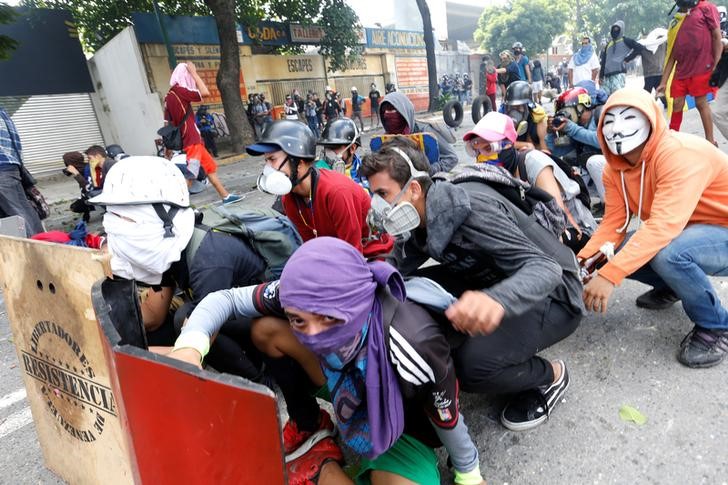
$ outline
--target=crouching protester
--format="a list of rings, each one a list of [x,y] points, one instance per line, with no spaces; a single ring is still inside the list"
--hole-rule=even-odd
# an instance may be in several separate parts
[[[605,313],[612,291],[626,276],[654,287],[637,299],[637,306],[654,309],[669,307],[679,299],[694,326],[681,343],[677,360],[688,367],[708,367],[720,363],[728,352],[728,313],[707,276],[728,276],[728,156],[701,137],[669,130],[662,115],[662,110],[652,97],[643,90],[625,88],[615,92],[609,98],[597,132],[607,160],[604,176],[607,199],[604,218],[591,240],[577,255],[583,260],[592,258],[607,241],[621,247],[613,258],[597,271],[584,290],[584,301],[588,310]],[[632,214],[641,222],[632,234],[626,233]]]
[[[359,185],[365,186],[365,182],[359,174],[361,160],[356,152],[361,145],[361,136],[353,120],[346,118],[339,118],[329,122],[324,129],[322,135],[317,144],[324,147],[323,156],[315,165],[318,169],[330,169],[346,175]]]
[[[332,170],[320,170],[313,165],[316,155],[316,139],[308,126],[299,121],[281,120],[268,124],[258,143],[245,148],[250,155],[264,155],[265,166],[258,180],[259,189],[267,193],[280,196],[284,211],[296,228],[304,241],[323,236],[335,237],[344,240],[369,257],[389,252],[393,244],[391,238],[371,240],[366,218],[371,204],[370,195],[347,176]]]
[[[448,344],[438,325],[423,308],[405,301],[404,283],[399,273],[387,263],[366,261],[356,249],[338,239],[321,237],[306,243],[291,257],[278,282],[217,292],[204,299],[192,314],[170,356],[198,365],[215,333],[230,316],[287,318],[293,333],[302,344],[316,355],[324,374],[343,444],[362,459],[356,483],[390,484],[397,483],[440,484],[437,460],[433,448],[444,444],[455,470],[455,484],[482,484],[477,450],[458,408],[458,386]],[[320,439],[301,457],[288,463],[289,483],[343,484],[352,482],[341,470],[342,454],[330,436]]]
[[[501,166],[514,176],[526,181],[532,186],[540,188],[553,197],[565,215],[568,223],[565,231],[561,236],[562,242],[576,252],[585,245],[598,225],[581,195],[586,189],[586,185],[580,185],[576,180],[576,175],[569,176],[558,164],[562,162],[539,150],[523,150],[517,151],[514,145],[517,135],[510,118],[504,114],[496,112],[489,112],[462,138],[466,143],[466,150],[478,162]]]
[[[148,343],[153,346],[172,345],[178,333],[175,323],[175,312],[181,320],[207,294],[220,289],[263,282],[266,263],[244,238],[196,225],[194,212],[189,206],[189,195],[184,177],[173,163],[158,157],[139,156],[123,159],[109,171],[103,192],[92,200],[94,204],[103,205],[106,209],[103,219],[114,278],[134,280],[139,289],[142,317]],[[250,322],[230,321],[223,327],[208,360],[218,370],[256,380],[262,377],[260,366],[263,358],[250,342]]]
[[[386,231],[401,238],[394,251],[396,264],[405,276],[412,274],[430,257],[440,265],[417,271],[421,275],[427,275],[459,298],[445,311],[446,328],[454,328],[450,340],[461,388],[470,392],[514,395],[501,414],[501,422],[511,430],[531,429],[547,419],[563,396],[569,384],[569,374],[562,360],[549,361],[535,354],[567,337],[577,328],[583,314],[582,291],[574,255],[558,239],[485,183],[475,182],[458,184],[430,179],[427,159],[411,147],[385,146],[380,151],[366,156],[362,163],[362,173],[369,181],[373,195],[372,206]]]

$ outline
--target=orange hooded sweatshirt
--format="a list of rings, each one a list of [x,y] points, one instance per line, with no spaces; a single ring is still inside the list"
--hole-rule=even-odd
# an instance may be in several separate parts
[[[642,153],[642,161],[633,166],[624,157],[610,153],[602,134],[603,114],[599,121],[597,133],[601,147],[607,161],[603,176],[606,193],[605,213],[601,223],[589,242],[577,255],[581,258],[587,258],[595,254],[604,243],[612,242],[617,246],[623,242],[628,224],[632,215],[636,215],[643,222],[624,247],[598,273],[615,285],[647,263],[683,231],[688,224],[710,224],[728,227],[728,156],[704,139],[694,135],[671,131],[667,127],[660,108],[650,94],[640,89],[625,88],[613,93],[604,107],[603,113],[613,106],[634,106],[643,112],[652,123],[652,131]]]

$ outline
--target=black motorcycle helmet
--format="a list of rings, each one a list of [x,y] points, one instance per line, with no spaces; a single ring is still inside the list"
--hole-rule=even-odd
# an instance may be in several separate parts
[[[505,102],[507,106],[518,106],[527,104],[532,105],[532,90],[528,82],[524,81],[514,81],[507,87],[505,98]]]
[[[106,147],[107,156],[112,159],[116,159],[117,156],[122,155],[128,156],[120,145],[116,144],[113,144]]]
[[[318,144],[325,146],[334,146],[349,145],[355,142],[359,136],[359,133],[354,121],[348,118],[339,118],[328,122],[324,129]]]
[[[291,120],[278,120],[267,125],[263,131],[261,138],[257,143],[246,147],[246,151],[251,155],[259,155],[280,149],[290,156],[296,159],[311,160],[316,159],[316,139],[310,128],[305,124],[299,121]]]

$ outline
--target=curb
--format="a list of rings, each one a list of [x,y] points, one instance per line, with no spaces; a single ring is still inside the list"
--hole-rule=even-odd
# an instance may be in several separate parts
[[[236,163],[245,159],[250,158],[250,157],[246,152],[241,154],[233,155],[227,157],[219,158],[215,160],[217,164],[222,166]]]

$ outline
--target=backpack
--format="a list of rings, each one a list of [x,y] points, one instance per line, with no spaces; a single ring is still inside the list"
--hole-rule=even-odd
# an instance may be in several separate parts
[[[580,191],[577,197],[578,199],[587,209],[591,209],[591,198],[589,194],[588,189],[581,175],[575,173],[572,166],[558,157],[548,153],[542,152],[549,156],[550,159],[554,161],[559,168],[566,174],[568,178],[574,181],[578,184]],[[521,179],[526,182],[528,181],[528,177],[525,164],[525,159],[529,151],[519,151],[517,154],[517,159],[519,174]]]
[[[213,205],[202,211],[204,225],[196,226],[186,252],[186,261],[189,268],[198,249],[203,239],[210,230],[224,232],[245,238],[256,252],[266,263],[265,278],[270,281],[279,279],[284,266],[293,252],[301,246],[303,242],[296,228],[287,217],[272,209],[246,207],[239,203],[243,200],[223,205]]]
[[[505,168],[486,164],[480,165],[471,165],[464,167],[463,171],[457,174],[439,173],[433,176],[433,180],[445,180],[454,184],[485,185],[500,195],[500,198],[506,200],[522,214],[528,217],[533,217],[538,224],[549,231],[558,239],[566,228],[566,218],[565,214],[551,195],[541,189],[532,186],[527,182],[515,178]]]
[[[191,113],[191,105],[186,111],[184,116],[178,126],[170,123],[158,130],[156,134],[161,135],[164,146],[168,149],[175,151],[181,151],[183,148],[183,138],[181,129],[185,124],[187,119]],[[174,95],[182,105],[182,102],[174,91],[169,92]]]

